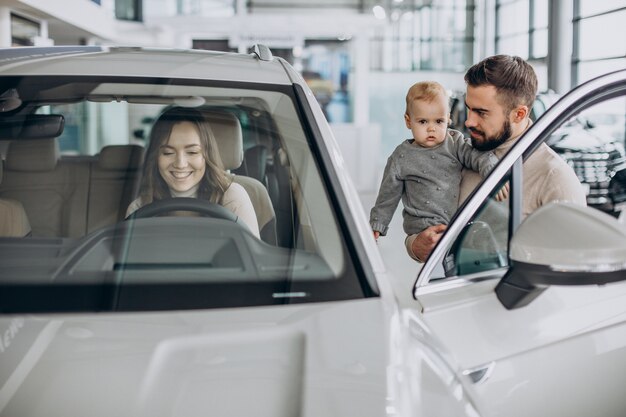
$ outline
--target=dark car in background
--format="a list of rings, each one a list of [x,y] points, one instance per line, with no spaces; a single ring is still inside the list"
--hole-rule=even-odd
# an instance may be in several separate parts
[[[593,113],[585,113],[575,116],[553,133],[546,143],[562,157],[573,168],[586,191],[588,205],[616,216],[626,208],[626,176],[625,129],[622,113],[614,113],[621,108],[626,115],[626,109],[621,102],[603,108],[601,113],[597,108]],[[466,118],[464,93],[458,93],[451,96],[452,127],[469,135],[464,125]],[[562,97],[553,91],[546,91],[538,94],[531,113],[531,119],[535,121]]]

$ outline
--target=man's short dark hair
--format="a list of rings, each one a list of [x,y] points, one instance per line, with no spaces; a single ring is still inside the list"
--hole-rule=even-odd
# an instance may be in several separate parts
[[[496,89],[498,99],[508,113],[519,105],[526,105],[529,109],[532,108],[537,92],[538,85],[536,73],[531,65],[523,59],[517,56],[503,55],[494,55],[483,60],[469,68],[464,77],[466,84],[473,87],[493,85]]]

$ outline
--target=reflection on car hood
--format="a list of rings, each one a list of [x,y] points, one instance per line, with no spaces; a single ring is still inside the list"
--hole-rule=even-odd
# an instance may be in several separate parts
[[[34,316],[3,318],[0,322],[3,337],[0,353],[0,416],[145,416],[246,415],[279,417],[284,416],[382,416],[385,409],[386,333],[380,299],[360,301],[260,308],[146,314],[59,316],[43,319]]]

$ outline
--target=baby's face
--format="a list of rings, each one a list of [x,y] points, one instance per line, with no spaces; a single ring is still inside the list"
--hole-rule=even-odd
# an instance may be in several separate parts
[[[404,115],[407,128],[411,130],[416,144],[423,147],[430,148],[438,145],[443,142],[446,136],[449,118],[449,112],[447,99],[441,95],[431,101],[419,100],[413,100],[408,107],[409,113]]]

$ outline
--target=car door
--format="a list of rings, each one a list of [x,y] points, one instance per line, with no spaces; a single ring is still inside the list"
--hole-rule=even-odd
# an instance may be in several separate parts
[[[522,163],[541,143],[569,120],[582,112],[598,111],[608,106],[619,106],[626,111],[626,69],[591,81],[572,91],[541,117],[510,151],[487,179],[480,185],[459,210],[445,234],[420,272],[414,290],[415,306],[419,308],[425,321],[458,362],[458,372],[470,378],[488,415],[499,416],[625,416],[626,410],[626,281],[620,281],[604,285],[586,285],[550,286],[531,302],[520,308],[507,309],[498,299],[494,290],[510,267],[509,241],[522,220],[521,208],[523,176]],[[508,203],[497,202],[493,196],[506,180],[510,182],[511,192]]]

